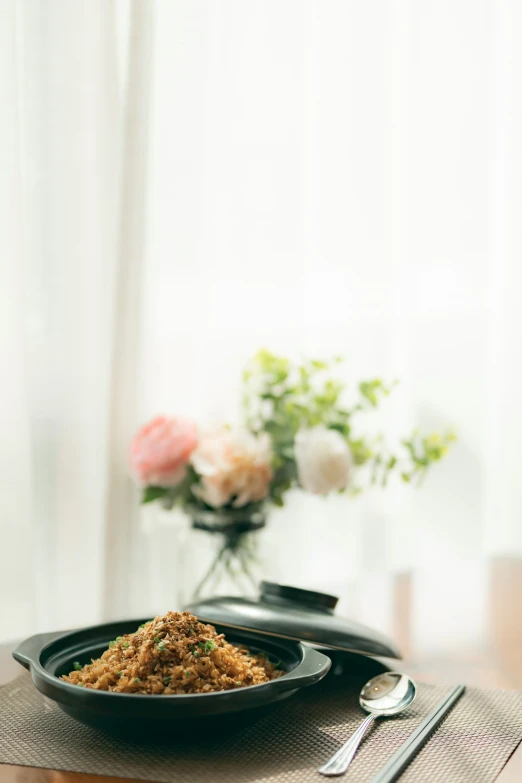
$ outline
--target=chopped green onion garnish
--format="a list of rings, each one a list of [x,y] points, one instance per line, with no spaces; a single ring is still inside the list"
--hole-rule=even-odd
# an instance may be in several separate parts
[[[169,684],[171,678],[172,677],[168,676],[163,679],[164,684],[167,685]]]
[[[130,643],[128,642],[124,642],[122,645],[123,648],[128,648],[130,645]]]
[[[204,652],[208,653],[213,650],[216,649],[217,646],[214,641],[210,640],[208,640],[204,642],[199,642],[198,645]]]
[[[161,640],[161,638],[159,636],[155,636],[154,639],[154,641],[157,645]]]
[[[140,682],[140,678],[138,677],[134,679],[134,681],[135,683]]]
[[[139,628],[140,629],[146,628],[145,627],[146,623],[144,623],[140,625]]]
[[[117,636],[115,641],[118,642],[122,641],[123,639],[123,637],[121,636]]]
[[[84,684],[80,682],[81,683],[77,683],[77,686],[80,687],[84,687]]]
[[[162,641],[157,645],[158,647],[158,649],[162,651],[166,649],[166,646],[164,642]]]
[[[236,686],[241,686],[242,684],[242,682],[240,681],[236,681]]]
[[[109,644],[109,648],[111,648],[115,646],[116,642],[114,641],[110,641]]]
[[[187,669],[185,672],[185,677],[189,677],[191,673],[190,670]]]
[[[79,671],[83,668],[82,667],[81,664],[77,661],[76,660],[73,664],[73,666],[74,670]]]
[[[119,677],[117,678],[121,678],[123,676],[124,672],[123,671],[119,671],[117,676]]]

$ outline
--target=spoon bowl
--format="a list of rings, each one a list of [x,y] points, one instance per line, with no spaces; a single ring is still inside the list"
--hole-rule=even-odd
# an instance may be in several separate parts
[[[360,705],[366,712],[375,714],[379,716],[392,716],[401,712],[411,705],[416,696],[416,685],[409,677],[403,674],[394,672],[385,672],[371,679],[363,686],[359,698]]]

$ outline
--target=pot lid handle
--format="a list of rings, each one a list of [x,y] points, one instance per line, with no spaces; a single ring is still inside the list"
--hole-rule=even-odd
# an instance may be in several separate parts
[[[262,600],[274,603],[289,603],[301,605],[318,610],[332,612],[335,608],[338,602],[338,597],[323,593],[279,584],[273,582],[263,581],[260,587]]]

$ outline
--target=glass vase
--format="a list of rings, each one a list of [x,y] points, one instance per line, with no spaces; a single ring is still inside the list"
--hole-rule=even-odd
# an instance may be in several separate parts
[[[187,600],[197,600],[218,595],[230,595],[252,597],[258,594],[260,580],[269,577],[269,541],[266,528],[266,509],[258,506],[255,510],[241,509],[214,510],[193,508],[187,510],[189,514],[190,526],[185,554],[185,568]]]

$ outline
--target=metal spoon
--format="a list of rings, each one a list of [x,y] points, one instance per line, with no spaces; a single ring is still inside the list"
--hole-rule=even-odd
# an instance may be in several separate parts
[[[375,677],[366,683],[360,693],[359,702],[362,708],[369,714],[356,731],[348,740],[318,771],[325,776],[337,776],[345,773],[368,729],[375,719],[382,716],[394,716],[408,708],[416,697],[416,686],[413,680],[403,674],[392,672],[386,672]]]

